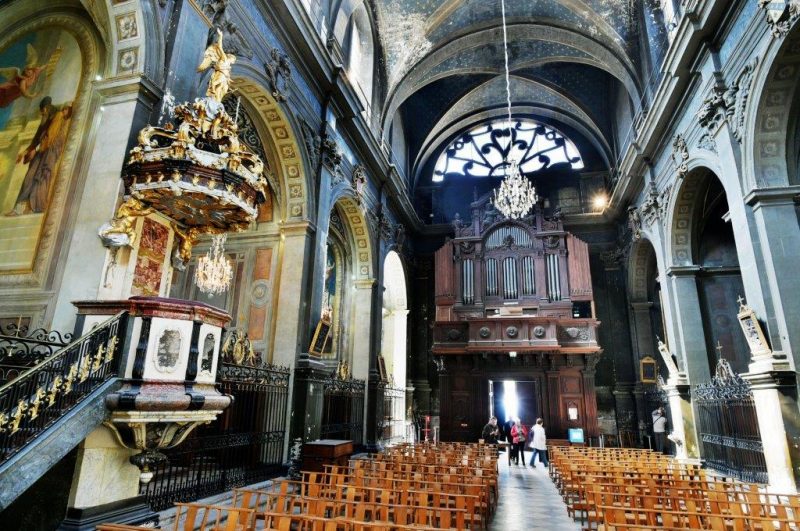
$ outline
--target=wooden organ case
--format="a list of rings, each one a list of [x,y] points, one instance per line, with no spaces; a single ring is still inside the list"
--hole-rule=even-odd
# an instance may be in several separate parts
[[[476,441],[490,411],[491,382],[510,380],[526,383],[525,407],[520,410],[521,420],[529,426],[542,416],[549,438],[565,438],[569,428],[582,428],[587,437],[598,436],[597,410],[594,383],[594,370],[601,351],[597,341],[597,328],[600,323],[595,318],[587,244],[564,230],[560,217],[545,218],[538,208],[527,218],[516,221],[508,220],[495,210],[487,196],[471,204],[472,221],[467,226],[457,218],[454,222],[455,237],[437,251],[435,259],[436,311],[432,350],[439,374],[441,440]]]

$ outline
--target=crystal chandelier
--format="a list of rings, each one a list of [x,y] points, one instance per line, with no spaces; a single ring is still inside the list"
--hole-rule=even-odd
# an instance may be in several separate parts
[[[508,218],[517,219],[524,217],[529,213],[538,200],[535,188],[521,172],[517,161],[512,158],[506,167],[510,166],[510,171],[506,172],[500,184],[499,188],[494,191],[494,198],[492,202],[495,208]],[[513,145],[509,64],[508,63],[508,47],[504,0],[501,0],[501,8],[504,46],[507,111],[508,121],[509,153]]]
[[[195,282],[201,292],[214,295],[226,292],[232,280],[232,267],[230,262],[224,253],[224,244],[226,240],[226,234],[222,234],[213,236],[211,247],[206,255],[199,258],[195,275]]]

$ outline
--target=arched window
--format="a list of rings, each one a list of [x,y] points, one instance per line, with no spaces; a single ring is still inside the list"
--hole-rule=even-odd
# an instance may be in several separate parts
[[[567,164],[576,171],[584,167],[580,154],[572,141],[553,128],[528,119],[518,119],[513,121],[510,130],[507,120],[503,119],[479,126],[457,137],[440,156],[435,167],[433,178],[433,182],[442,182],[446,176],[497,177],[503,176],[511,159],[517,160],[522,172],[528,174],[562,163]]]
[[[348,47],[348,74],[365,106],[369,110],[371,106],[373,78],[374,48],[370,20],[366,9],[362,3],[353,13],[351,17]]]

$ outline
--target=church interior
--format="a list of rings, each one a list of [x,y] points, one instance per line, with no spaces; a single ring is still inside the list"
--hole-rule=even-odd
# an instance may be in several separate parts
[[[800,529],[800,150],[800,0],[6,0],[0,2],[0,528],[25,530],[226,529]]]

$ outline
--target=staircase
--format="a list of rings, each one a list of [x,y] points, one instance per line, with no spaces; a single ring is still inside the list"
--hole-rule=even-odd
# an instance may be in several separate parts
[[[42,330],[27,331],[24,327],[6,326],[0,333],[0,512],[4,509],[95,429],[106,417],[105,396],[116,389],[128,321],[128,312],[120,312],[76,340],[70,336]]]

